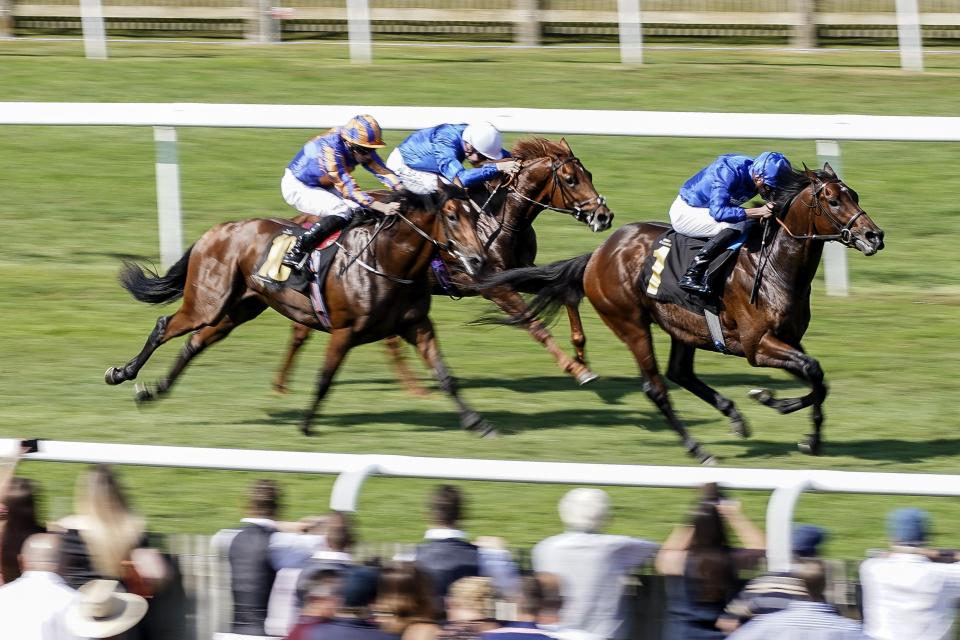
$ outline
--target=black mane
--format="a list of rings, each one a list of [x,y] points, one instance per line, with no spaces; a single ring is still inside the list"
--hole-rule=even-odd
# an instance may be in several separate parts
[[[783,172],[779,176],[780,185],[773,192],[771,200],[774,204],[774,213],[779,216],[787,211],[794,200],[812,181],[803,171],[792,170]],[[813,170],[813,172],[820,181],[829,182],[837,180],[835,176],[824,170]]]

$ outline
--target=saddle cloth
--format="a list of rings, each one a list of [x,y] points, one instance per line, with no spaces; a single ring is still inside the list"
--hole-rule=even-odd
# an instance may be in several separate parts
[[[712,261],[707,270],[707,277],[715,292],[719,290],[719,294],[709,298],[679,288],[678,281],[686,271],[695,256],[705,244],[707,240],[680,235],[671,229],[662,235],[653,243],[652,250],[645,262],[641,274],[641,290],[655,300],[676,304],[688,310],[700,313],[704,310],[717,314],[722,306],[722,287],[720,283],[724,282],[735,264],[735,257],[746,235],[742,235],[738,240]]]

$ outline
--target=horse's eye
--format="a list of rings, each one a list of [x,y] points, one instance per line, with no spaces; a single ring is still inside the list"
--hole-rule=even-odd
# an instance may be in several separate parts
[[[836,199],[832,198],[828,200],[828,204],[832,207],[838,207],[840,202]]]
[[[565,180],[566,184],[571,187],[575,186],[577,183],[576,177],[574,176],[569,176],[565,178]]]
[[[447,216],[448,221],[452,222],[453,223],[457,222],[457,215],[454,213],[448,213]]]

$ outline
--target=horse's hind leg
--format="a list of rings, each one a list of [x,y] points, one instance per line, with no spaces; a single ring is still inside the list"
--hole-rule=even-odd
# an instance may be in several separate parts
[[[407,365],[401,346],[400,339],[396,336],[390,336],[384,340],[384,344],[387,351],[388,358],[393,366],[396,373],[399,379],[408,392],[415,396],[423,397],[429,395],[429,390],[421,384]]]
[[[207,323],[193,318],[188,305],[184,304],[177,312],[169,316],[160,316],[140,352],[132,359],[121,367],[111,367],[104,373],[105,382],[109,385],[116,385],[136,378],[140,370],[158,347],[171,339],[185,334],[203,326]]]
[[[680,437],[687,452],[703,464],[716,464],[716,458],[704,449],[688,432],[685,426],[676,415],[670,401],[666,384],[658,369],[654,354],[654,347],[648,324],[638,320],[615,315],[608,315],[598,308],[602,319],[613,332],[626,344],[633,354],[644,378],[643,390],[657,407]]]
[[[298,323],[293,323],[290,342],[283,363],[277,373],[272,386],[277,393],[287,393],[288,389],[288,381],[294,360],[299,351],[308,339],[313,330],[305,325]]]
[[[344,360],[349,350],[352,346],[353,332],[349,327],[332,331],[326,349],[324,362],[318,376],[314,398],[310,406],[302,418],[300,429],[304,435],[311,435],[311,425],[320,404],[328,392],[335,374]]]
[[[157,399],[168,392],[191,360],[208,347],[225,338],[238,326],[259,316],[266,308],[266,304],[255,295],[251,294],[239,300],[216,325],[204,327],[193,334],[185,344],[170,370],[165,377],[157,381],[156,387],[152,390],[146,386],[138,386],[135,398],[139,403]]]
[[[416,346],[418,352],[427,364],[434,372],[441,388],[452,397],[459,410],[461,426],[466,430],[476,432],[482,437],[495,437],[497,433],[494,427],[485,420],[464,402],[460,395],[457,382],[447,368],[442,356],[432,323],[429,318],[425,318],[420,322],[413,326],[402,334],[404,339]]]
[[[585,351],[586,339],[578,306],[574,305],[567,305],[566,309],[570,325],[571,335],[571,341],[576,355],[575,360],[582,365],[587,366]]]
[[[751,362],[754,366],[773,367],[783,369],[810,384],[812,389],[810,393],[798,398],[777,399],[771,391],[764,389],[750,391],[750,397],[782,414],[792,413],[809,406],[813,406],[812,419],[815,430],[797,445],[804,454],[819,455],[822,450],[822,426],[824,419],[823,404],[829,391],[824,381],[824,374],[818,361],[805,353],[802,348],[795,348],[774,337],[768,335],[761,338]]]
[[[671,347],[667,376],[672,381],[689,391],[718,410],[730,420],[732,433],[737,436],[745,438],[750,436],[750,430],[744,418],[735,406],[734,402],[706,384],[696,376],[694,369],[695,348],[673,337]]]

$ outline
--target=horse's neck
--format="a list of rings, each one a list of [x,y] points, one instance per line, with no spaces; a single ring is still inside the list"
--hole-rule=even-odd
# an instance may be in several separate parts
[[[427,270],[433,251],[433,245],[402,219],[395,218],[389,229],[384,230],[376,239],[374,251],[384,269],[390,268],[389,274],[408,279],[416,278]],[[407,215],[407,219],[429,237],[436,237],[434,228],[437,218],[427,214],[420,215]]]
[[[498,207],[488,216],[482,217],[478,223],[478,231],[481,240],[489,251],[498,248],[502,250],[512,248],[517,238],[526,228],[530,227],[543,208],[533,202],[546,188],[546,182],[553,175],[546,171],[543,178],[538,181],[532,180],[517,180],[514,187],[508,188]],[[515,189],[517,195],[511,195],[509,189]]]
[[[764,278],[772,277],[779,281],[789,294],[808,290],[818,268],[822,255],[824,242],[820,240],[792,238],[785,229],[779,228],[771,244],[769,264],[765,268]],[[809,227],[801,230],[790,230],[796,235],[814,234],[812,222]]]

